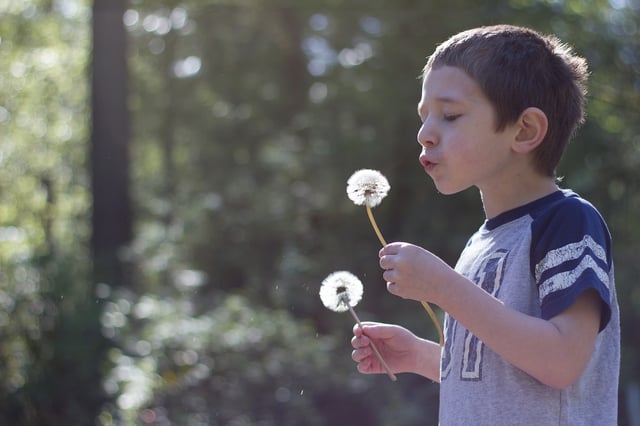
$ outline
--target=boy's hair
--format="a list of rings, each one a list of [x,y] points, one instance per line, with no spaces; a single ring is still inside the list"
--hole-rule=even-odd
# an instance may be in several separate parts
[[[430,70],[443,66],[452,66],[462,69],[478,84],[496,110],[496,131],[503,130],[507,125],[515,122],[527,107],[537,107],[547,115],[548,129],[543,141],[534,152],[534,164],[538,171],[549,176],[555,176],[556,168],[574,132],[584,120],[584,104],[588,74],[586,61],[573,53],[572,49],[555,37],[542,35],[530,29],[507,25],[500,25],[472,29],[459,33],[438,46],[423,69],[423,79]]]

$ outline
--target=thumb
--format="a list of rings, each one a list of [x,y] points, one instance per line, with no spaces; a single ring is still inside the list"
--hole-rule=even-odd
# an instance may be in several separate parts
[[[374,322],[362,322],[363,329],[360,329],[359,325],[356,324],[354,328],[354,334],[359,335],[363,334],[368,337],[372,339],[384,339],[392,337],[393,333],[393,328],[387,324],[380,323]]]

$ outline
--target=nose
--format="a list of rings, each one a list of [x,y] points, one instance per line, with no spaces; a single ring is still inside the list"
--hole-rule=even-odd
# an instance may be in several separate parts
[[[417,140],[420,145],[425,148],[428,148],[435,145],[437,142],[437,136],[435,130],[431,122],[428,117],[422,124],[417,134]]]

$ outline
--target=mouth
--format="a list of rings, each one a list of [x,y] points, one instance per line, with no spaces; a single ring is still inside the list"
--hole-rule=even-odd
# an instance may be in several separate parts
[[[434,169],[437,164],[429,160],[425,157],[424,156],[420,156],[419,160],[420,164],[424,167],[425,172],[429,173]]]

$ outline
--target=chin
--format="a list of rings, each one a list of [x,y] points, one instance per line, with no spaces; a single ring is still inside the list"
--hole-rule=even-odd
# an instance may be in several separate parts
[[[440,194],[445,195],[452,195],[462,191],[459,190],[453,190],[441,189],[437,187],[436,188]]]
[[[437,190],[440,194],[447,195],[451,195],[459,193],[463,191],[469,187],[461,187],[448,185],[442,182],[433,181]]]

